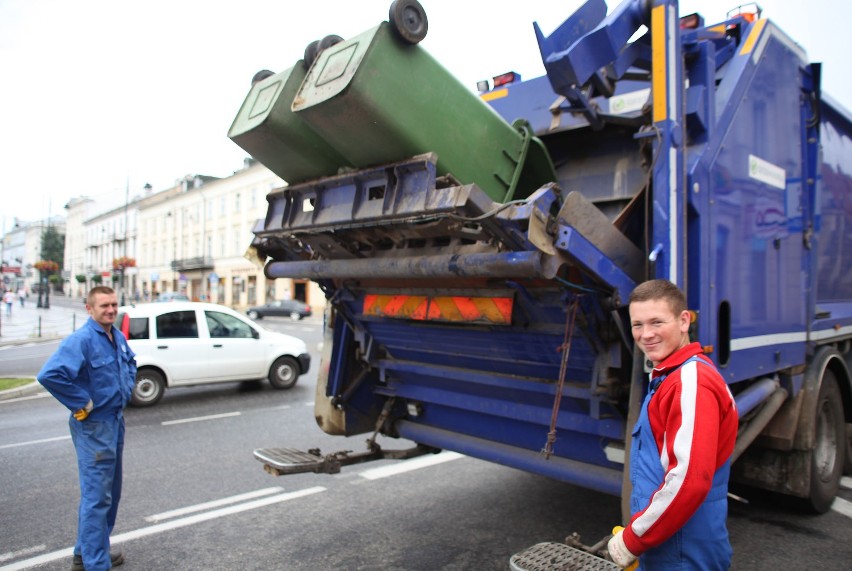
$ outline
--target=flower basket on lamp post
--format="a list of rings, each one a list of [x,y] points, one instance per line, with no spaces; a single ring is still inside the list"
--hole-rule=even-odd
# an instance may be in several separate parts
[[[53,273],[59,271],[59,265],[57,262],[50,260],[39,260],[32,266],[40,272],[37,307],[42,308],[49,308],[49,276]],[[44,303],[42,300],[42,292],[44,292]]]
[[[131,257],[124,256],[113,259],[112,264],[114,273],[113,276],[113,281],[120,281],[121,296],[120,303],[121,305],[125,305],[125,279],[124,279],[126,268],[135,267],[136,265],[136,260]]]

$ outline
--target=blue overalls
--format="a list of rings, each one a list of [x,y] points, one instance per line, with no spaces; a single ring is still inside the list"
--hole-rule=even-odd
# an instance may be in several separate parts
[[[726,570],[730,567],[732,554],[726,526],[727,510],[727,495],[730,466],[730,459],[716,471],[708,496],[693,515],[677,533],[660,545],[647,551],[640,556],[640,569],[648,571],[669,570]],[[663,376],[653,380],[650,390],[643,402],[639,418],[633,430],[630,457],[630,474],[632,486],[631,503],[631,515],[635,514],[648,506],[652,497],[664,480],[665,474],[660,461],[660,455],[651,427],[648,414],[648,406],[657,389],[667,376]],[[680,366],[693,361],[708,364],[694,355]]]
[[[91,398],[94,407],[86,419],[80,422],[72,415],[69,419],[70,432],[77,456],[81,494],[78,515],[78,533],[73,554],[81,555],[87,571],[110,570],[109,537],[114,527],[121,493],[124,434],[123,408],[128,404],[135,380],[136,369],[134,355],[120,331],[112,327],[113,343],[109,340],[103,328],[90,318],[85,325],[63,341],[38,374],[38,381],[58,400],[73,412],[85,407]]]

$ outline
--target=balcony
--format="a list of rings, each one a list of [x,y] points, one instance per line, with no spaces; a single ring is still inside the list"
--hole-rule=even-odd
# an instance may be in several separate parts
[[[212,257],[200,256],[202,257],[197,257],[174,260],[171,263],[171,269],[177,271],[206,270],[212,270],[214,266],[214,261]]]

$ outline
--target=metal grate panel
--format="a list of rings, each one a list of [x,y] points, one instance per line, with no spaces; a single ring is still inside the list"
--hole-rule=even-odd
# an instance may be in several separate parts
[[[534,545],[514,555],[510,560],[510,567],[512,571],[619,571],[620,567],[614,563],[567,545],[551,542],[547,542]]]

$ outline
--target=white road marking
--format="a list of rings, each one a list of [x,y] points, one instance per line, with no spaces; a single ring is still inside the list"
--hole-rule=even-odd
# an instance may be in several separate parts
[[[310,407],[314,406],[315,403],[313,402],[308,402],[303,404],[305,405],[303,406],[310,406]]]
[[[149,522],[156,523],[160,521],[193,513],[236,503],[255,498],[282,492],[284,489],[280,487],[272,487],[255,491],[190,506],[169,511],[145,517],[144,519]]]
[[[237,505],[166,522],[112,536],[110,541],[112,546],[136,539],[192,525],[238,513],[326,491],[325,487],[313,487],[302,490],[273,496]],[[19,571],[68,557],[73,554],[73,546],[1,567],[0,571]]]
[[[832,510],[837,512],[850,518],[852,518],[852,502],[851,502],[839,497],[836,497],[831,507]]]
[[[44,439],[37,440],[4,445],[0,446],[0,449],[4,449],[23,446],[52,442],[66,440],[70,440],[72,436],[68,435],[69,436],[63,436]]]
[[[32,547],[13,552],[9,552],[0,554],[0,563],[23,556],[28,555],[42,551],[46,550],[46,545],[40,545]]]
[[[210,420],[231,417],[242,415],[241,412],[237,411],[236,412],[226,413],[181,419],[169,421],[164,421],[160,424],[163,426],[180,424],[187,423]]]
[[[405,461],[395,464],[378,468],[366,470],[358,475],[369,480],[375,480],[435,465],[465,457],[464,455],[454,452],[443,452],[438,454],[424,456]]]
[[[843,476],[840,481],[840,485],[845,488],[848,489],[852,489],[852,477]]]
[[[36,394],[27,396],[12,398],[10,399],[0,400],[0,404],[3,404],[35,399],[50,397],[51,395],[46,392],[41,392]]]

